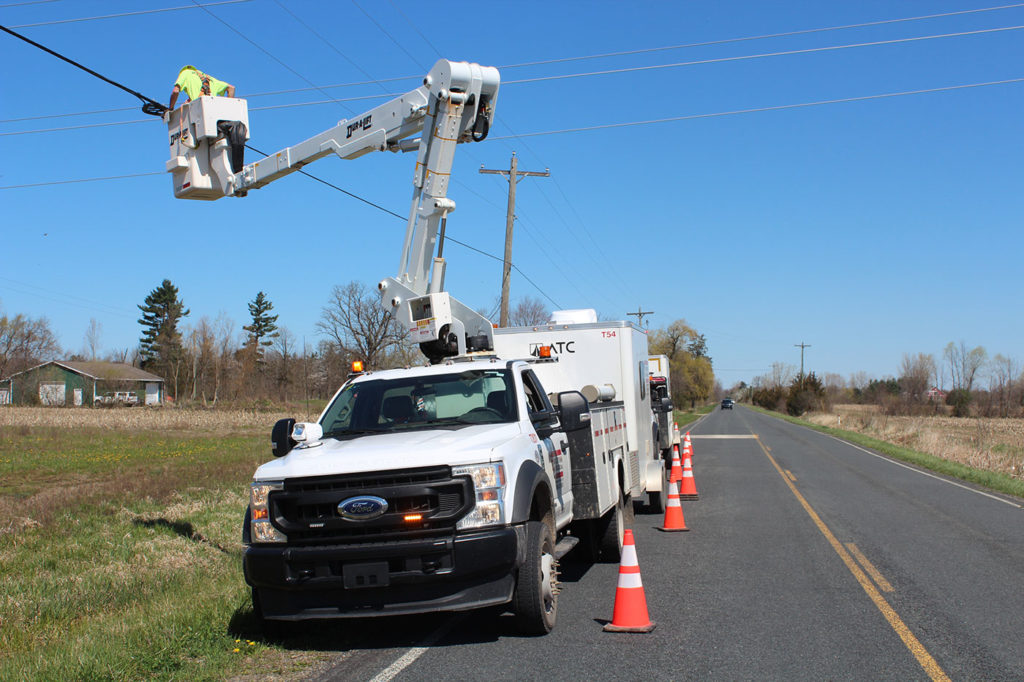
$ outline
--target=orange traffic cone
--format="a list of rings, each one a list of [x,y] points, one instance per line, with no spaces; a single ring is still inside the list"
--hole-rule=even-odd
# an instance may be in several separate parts
[[[605,625],[603,629],[608,632],[648,633],[652,631],[656,624],[650,621],[643,589],[632,530],[625,529],[624,538],[612,622]]]
[[[680,459],[679,449],[678,445],[673,445],[673,456],[671,464],[670,475],[669,482],[680,483],[683,477],[683,472]]]
[[[691,459],[690,455],[686,454],[684,455],[682,484],[680,488],[680,499],[687,500],[698,500],[699,496],[696,488]]]
[[[690,529],[686,526],[679,495],[677,482],[672,481],[669,486],[668,501],[663,522],[663,526],[657,529],[666,532],[674,532],[689,531]]]
[[[693,449],[689,431],[687,431],[685,435],[684,442],[684,454],[685,456],[687,449],[692,459],[693,453]]]

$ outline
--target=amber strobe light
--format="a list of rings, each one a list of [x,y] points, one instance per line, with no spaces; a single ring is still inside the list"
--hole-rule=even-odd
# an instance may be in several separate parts
[[[405,522],[413,522],[422,520],[422,514],[408,514],[403,517]]]
[[[357,373],[364,371],[364,365],[363,361],[359,360],[354,360],[351,365],[352,371]]]
[[[551,346],[541,345],[538,350],[538,358],[551,358]]]

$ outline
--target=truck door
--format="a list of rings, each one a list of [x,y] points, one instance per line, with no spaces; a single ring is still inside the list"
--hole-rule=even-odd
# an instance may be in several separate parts
[[[567,438],[563,432],[555,431],[550,427],[556,422],[555,412],[532,370],[527,369],[522,372],[522,380],[529,418],[537,435],[537,443],[538,453],[543,460],[545,469],[554,487],[553,493],[556,525],[560,527],[571,519],[572,503],[570,458],[567,449]]]

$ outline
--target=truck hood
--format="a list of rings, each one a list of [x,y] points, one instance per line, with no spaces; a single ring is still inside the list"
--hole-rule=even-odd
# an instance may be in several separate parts
[[[326,437],[317,446],[292,450],[287,456],[262,464],[254,474],[254,480],[279,480],[297,477],[319,476],[392,470],[441,465],[456,465],[490,461],[494,458],[492,450],[523,434],[519,423],[473,425],[455,429],[435,429],[362,436],[341,441]]]

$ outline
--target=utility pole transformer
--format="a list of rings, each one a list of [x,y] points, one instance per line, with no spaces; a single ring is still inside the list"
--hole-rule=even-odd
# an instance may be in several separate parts
[[[479,172],[483,174],[497,174],[505,176],[508,180],[509,184],[506,224],[506,229],[499,326],[504,327],[509,326],[509,288],[511,265],[513,226],[515,218],[516,184],[523,177],[531,176],[546,177],[551,176],[548,168],[544,172],[518,171],[517,155],[513,151],[509,170],[485,169],[482,164]]]

